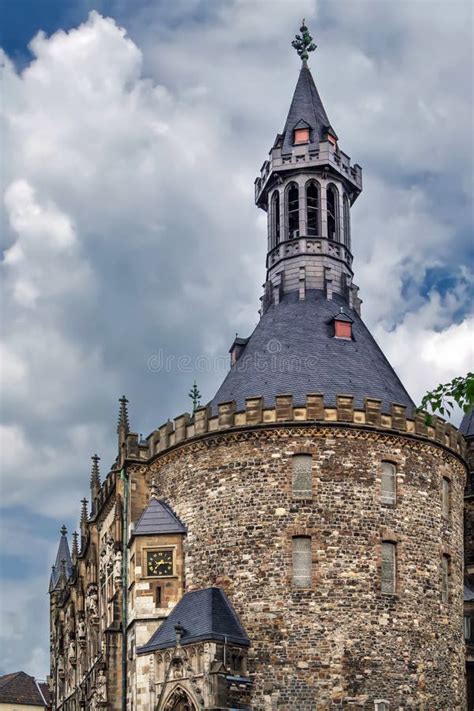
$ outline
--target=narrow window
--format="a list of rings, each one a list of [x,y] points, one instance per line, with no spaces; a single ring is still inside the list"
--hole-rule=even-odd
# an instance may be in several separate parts
[[[311,551],[311,537],[295,537],[292,539],[293,545],[293,585],[297,588],[307,588],[311,587],[311,562],[312,558]]]
[[[441,598],[442,602],[447,603],[449,600],[449,573],[450,563],[448,555],[443,555],[441,562]]]
[[[395,465],[389,462],[382,462],[381,487],[381,501],[385,504],[395,504],[396,498],[396,469]]]
[[[347,248],[350,249],[350,206],[348,196],[344,193],[343,200],[343,211],[344,233],[344,243]]]
[[[352,323],[346,321],[342,321],[338,319],[335,319],[334,324],[334,337],[347,340],[352,340]]]
[[[393,594],[396,592],[396,543],[384,541],[382,544],[382,556],[381,579],[381,589],[382,593]]]
[[[444,518],[448,519],[450,515],[451,501],[450,503],[451,493],[451,486],[450,481],[447,477],[443,477],[442,482],[442,513]]]
[[[307,232],[308,236],[317,236],[319,233],[319,192],[318,187],[313,181],[307,185],[306,191],[307,209]]]
[[[160,606],[161,608],[162,598],[162,590],[161,586],[157,586],[155,590],[155,606],[159,608]]]
[[[379,700],[374,702],[374,705],[375,711],[389,711],[389,705],[387,701]]]
[[[337,204],[337,193],[335,187],[331,185],[327,187],[326,195],[327,201],[327,225],[328,239],[333,240],[337,240],[338,236],[337,223],[338,223]]]
[[[464,618],[464,636],[465,640],[471,640],[471,629],[472,627],[471,618],[469,615],[465,615]]]
[[[271,247],[274,248],[279,244],[280,240],[280,208],[279,191],[274,191],[271,202]]]
[[[287,194],[288,206],[288,238],[291,239],[299,237],[299,190],[297,185],[293,183],[288,190]]]
[[[292,456],[292,480],[293,496],[304,498],[312,497],[312,455],[308,454],[300,454]]]

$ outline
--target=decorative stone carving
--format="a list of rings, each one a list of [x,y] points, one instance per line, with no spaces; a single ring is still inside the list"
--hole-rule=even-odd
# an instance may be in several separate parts
[[[73,639],[71,639],[68,646],[68,660],[70,664],[74,666],[76,663],[76,650],[75,643]]]
[[[78,621],[77,626],[77,637],[80,645],[83,646],[85,645],[86,637],[86,625],[85,620],[83,616],[81,616]]]
[[[89,618],[92,624],[97,624],[99,620],[98,605],[98,597],[97,590],[96,586],[92,586],[87,590],[86,601],[86,610],[89,616]]]
[[[95,694],[98,705],[105,705],[107,702],[107,682],[105,673],[105,669],[100,669],[97,676],[96,681],[96,685]]]
[[[113,577],[115,589],[120,588],[122,580],[122,553],[119,549],[115,554],[113,569]]]

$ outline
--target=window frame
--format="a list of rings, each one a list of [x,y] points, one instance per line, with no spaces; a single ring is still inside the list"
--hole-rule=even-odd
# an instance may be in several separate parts
[[[318,238],[321,234],[321,187],[318,181],[314,179],[311,179],[306,182],[305,187],[306,209],[306,233],[308,237]],[[308,190],[313,187],[316,189],[316,200],[317,202],[316,207],[311,207],[311,211],[316,213],[316,231],[310,234],[310,212]]]
[[[395,506],[397,502],[397,465],[392,461],[388,460],[384,460],[381,462],[380,487],[380,504],[390,506]],[[392,494],[384,494],[387,489],[384,490],[384,469],[383,471],[385,465],[390,465],[392,472],[392,477],[393,481]]]
[[[300,187],[294,180],[286,187],[285,194],[286,227],[286,239],[289,240],[298,239],[300,236],[300,212],[301,208],[300,201]],[[290,209],[290,194],[293,189],[295,189],[297,194],[297,201],[296,199],[297,209]],[[297,227],[293,230],[293,234],[291,234],[293,221],[295,221]],[[296,221],[294,220],[296,215]]]
[[[291,456],[292,463],[291,482],[292,490],[292,495],[293,499],[311,499],[313,496],[313,457],[312,453],[298,452]],[[309,471],[310,475],[310,489],[302,489],[296,490],[295,481],[299,473],[295,471],[295,463],[298,458],[307,459],[310,463]]]
[[[340,242],[339,215],[339,192],[334,183],[329,183],[326,187],[326,215],[327,239],[333,242]],[[334,236],[330,236],[329,227],[330,222],[329,220],[330,214],[329,205],[329,201],[328,197],[330,193],[334,195],[334,210],[331,218],[334,220]]]
[[[392,540],[382,540],[381,545],[381,560],[380,583],[380,590],[383,595],[397,595],[397,574],[398,570],[397,559],[397,542]],[[391,568],[390,589],[386,589],[386,583],[384,580],[384,565],[390,564]],[[390,561],[384,560],[384,552],[391,550],[392,554]]]
[[[443,553],[441,559],[441,579],[440,583],[441,589],[441,602],[444,604],[449,604],[450,600],[450,593],[451,561],[451,557],[447,554]]]
[[[280,210],[280,194],[278,189],[275,189],[270,200],[270,246],[272,250],[280,244],[281,231]]]
[[[343,218],[344,240],[344,245],[350,250],[351,241],[350,226],[350,202],[346,192],[343,195]]]
[[[312,564],[312,537],[308,535],[295,535],[291,537],[292,555],[292,573],[291,578],[293,590],[307,590],[312,588],[313,575]],[[298,552],[296,549],[296,541],[305,541],[309,543],[304,553],[307,557],[306,561],[306,569],[302,566],[298,567],[296,564],[296,556]],[[305,569],[307,572],[305,575],[297,574],[297,571]],[[302,583],[297,582],[300,579]]]
[[[450,478],[443,475],[441,485],[441,501],[442,515],[445,520],[449,520],[451,516],[451,482]]]

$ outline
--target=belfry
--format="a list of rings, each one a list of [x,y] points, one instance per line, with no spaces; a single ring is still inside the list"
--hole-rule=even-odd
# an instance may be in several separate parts
[[[361,301],[353,277],[353,252],[357,253],[357,235],[351,233],[351,207],[362,191],[362,171],[343,150],[320,97],[307,62],[316,47],[304,21],[293,43],[302,63],[283,132],[278,134],[255,182],[255,202],[268,216],[266,274],[257,327],[248,338],[236,338],[230,348],[230,370],[212,400],[200,407],[195,386],[195,412],[179,414],[143,439],[131,430],[127,398],[120,398],[117,458],[101,481],[97,454],[92,459],[90,506],[83,500],[80,529],[70,554],[64,528],[50,582],[51,616],[51,685],[54,710],[169,711],[227,710],[294,711],[426,709],[430,711],[465,708],[463,617],[463,497],[466,480],[465,439],[455,428],[436,417],[427,425],[361,317]]]

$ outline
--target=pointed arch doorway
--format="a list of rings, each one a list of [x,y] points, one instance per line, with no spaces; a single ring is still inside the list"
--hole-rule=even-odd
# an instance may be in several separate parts
[[[177,687],[170,695],[164,705],[163,711],[198,711],[198,708],[189,695],[183,687]]]

